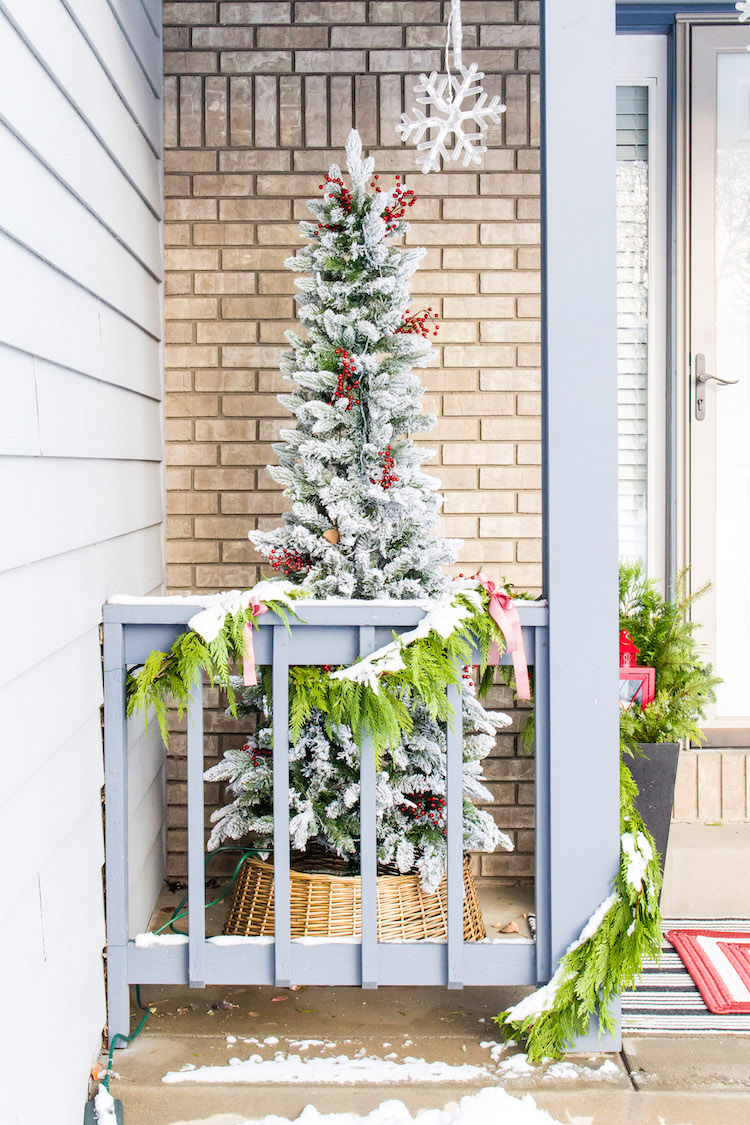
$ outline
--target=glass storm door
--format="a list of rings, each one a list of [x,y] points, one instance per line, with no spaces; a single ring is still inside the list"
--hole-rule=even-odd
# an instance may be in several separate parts
[[[750,746],[750,60],[748,27],[733,25],[692,27],[690,153],[690,296],[689,315],[690,385],[689,414],[690,493],[689,534],[692,590],[710,581],[712,590],[695,606],[694,617],[702,627],[698,634],[724,683],[718,688],[717,701],[705,725],[709,746]]]

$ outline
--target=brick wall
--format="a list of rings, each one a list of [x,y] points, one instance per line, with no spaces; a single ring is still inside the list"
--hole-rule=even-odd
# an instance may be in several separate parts
[[[427,246],[427,256],[413,281],[414,307],[432,305],[443,319],[434,362],[423,372],[425,409],[438,414],[438,425],[423,441],[437,452],[427,469],[441,479],[445,500],[441,531],[466,540],[457,571],[481,567],[522,587],[538,591],[541,582],[538,0],[463,1],[464,43],[468,58],[486,72],[485,88],[508,104],[502,125],[490,126],[489,149],[478,171],[455,166],[442,174],[414,174],[414,147],[402,145],[393,127],[413,101],[412,88],[420,70],[440,69],[447,3],[349,0],[345,2],[175,2],[164,3],[168,507],[168,578],[172,591],[209,590],[251,585],[260,575],[260,560],[246,538],[249,528],[275,526],[286,502],[263,467],[274,458],[272,443],[291,418],[275,399],[283,388],[278,369],[286,329],[294,326],[294,278],[282,265],[300,243],[297,226],[331,161],[343,162],[343,142],[355,125],[382,176],[405,175],[418,197],[407,242]],[[529,876],[531,869],[531,763],[518,757],[513,735],[504,735],[487,773],[496,792],[498,821],[518,833],[519,855],[485,859],[485,872],[509,879]],[[180,790],[172,789],[171,870],[176,875],[183,865]],[[233,742],[217,713],[206,746],[212,758]],[[185,773],[178,738],[169,767],[176,785]]]

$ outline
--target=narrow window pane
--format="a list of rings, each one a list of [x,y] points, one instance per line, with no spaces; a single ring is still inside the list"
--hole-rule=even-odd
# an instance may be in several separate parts
[[[648,297],[649,237],[648,86],[618,86],[617,91],[617,257],[619,518],[620,554],[625,557],[647,559],[648,427]]]

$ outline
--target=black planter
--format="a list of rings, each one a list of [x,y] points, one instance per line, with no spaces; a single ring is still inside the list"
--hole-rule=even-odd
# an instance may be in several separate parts
[[[638,744],[646,757],[630,757],[626,763],[632,774],[639,791],[636,806],[653,838],[663,866],[665,862],[668,842],[680,743]]]

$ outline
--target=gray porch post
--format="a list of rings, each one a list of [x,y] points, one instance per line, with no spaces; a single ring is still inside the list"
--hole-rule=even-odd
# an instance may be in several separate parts
[[[549,600],[549,718],[551,729],[550,794],[550,911],[552,968],[608,892],[619,858],[619,828],[617,534],[617,444],[615,211],[615,0],[543,0],[543,383],[543,471],[545,491],[545,591]],[[597,1042],[595,1034],[577,1045],[587,1050]],[[619,1049],[618,1040],[602,1040],[603,1049]]]

